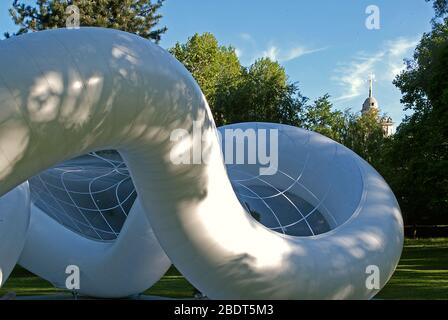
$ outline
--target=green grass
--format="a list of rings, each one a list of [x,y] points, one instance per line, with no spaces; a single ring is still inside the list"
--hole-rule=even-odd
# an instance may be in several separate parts
[[[38,277],[17,265],[12,274],[5,284],[0,290],[0,297],[9,292],[15,292],[19,296],[26,296],[45,295],[66,293],[67,291],[55,288],[48,282]],[[144,292],[144,294],[176,298],[191,298],[194,294],[194,289],[184,277],[173,267],[171,267],[160,281],[155,284],[152,288]]]
[[[400,263],[392,278],[383,290],[376,297],[380,299],[448,299],[448,238],[440,238],[436,239],[406,240],[405,245]],[[26,296],[56,294],[64,291],[54,288],[47,282],[37,277],[20,267],[16,267],[12,275],[0,291],[0,296],[12,291],[19,295]],[[173,266],[163,278],[150,289],[145,292],[145,294],[178,298],[189,298],[193,296],[194,289],[188,282]]]
[[[158,296],[162,296],[176,298],[193,298],[195,290],[193,286],[179,273],[175,267],[171,267],[162,279],[153,286],[149,290],[145,291],[145,294]]]
[[[61,291],[55,288],[48,282],[32,274],[17,265],[13,273],[2,288],[0,288],[0,297],[8,292],[14,292],[18,295],[24,295],[28,296],[37,295],[46,295],[60,293]]]
[[[438,238],[434,239],[406,240],[404,250],[398,267],[390,281],[377,296],[377,298],[386,299],[448,299],[448,238]]]

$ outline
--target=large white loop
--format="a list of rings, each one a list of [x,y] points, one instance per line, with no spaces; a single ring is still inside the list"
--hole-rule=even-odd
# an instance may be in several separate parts
[[[310,152],[310,168],[303,172],[311,175],[302,181],[325,205],[336,220],[330,232],[309,237],[298,237],[279,234],[258,223],[244,209],[234,191],[225,167],[211,112],[198,86],[184,67],[164,50],[139,37],[118,31],[91,28],[76,30],[53,30],[18,37],[2,42],[0,49],[0,141],[1,195],[28,178],[61,161],[96,150],[115,149],[120,151],[129,169],[143,208],[162,247],[175,265],[196,287],[212,298],[251,298],[270,299],[325,298],[370,298],[378,291],[366,288],[366,267],[376,264],[381,272],[381,287],[388,280],[398,262],[403,242],[402,222],[397,202],[384,180],[366,163],[349,150],[324,137],[298,129],[278,127],[289,139],[296,140],[297,149],[291,150],[293,144],[288,139],[280,139],[281,153],[290,153],[303,161],[302,153]],[[173,132],[180,129],[192,133],[199,123],[204,135],[199,141],[206,160],[195,164],[177,164],[172,161],[172,151],[180,146],[170,137]],[[185,152],[197,149],[198,140],[192,139],[182,146]],[[285,163],[293,168],[304,164],[289,157]],[[20,143],[11,143],[11,132],[17,133],[12,137]],[[358,182],[350,186],[350,179]],[[311,198],[306,200],[316,206]]]

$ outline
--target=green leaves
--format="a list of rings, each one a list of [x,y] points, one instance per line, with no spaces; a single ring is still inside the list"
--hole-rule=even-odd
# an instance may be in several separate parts
[[[242,67],[233,47],[220,46],[214,35],[205,33],[201,35],[195,34],[184,44],[177,43],[170,51],[192,74],[200,86],[208,101],[218,126],[232,123],[248,121],[267,121],[299,125],[298,113],[303,102],[297,86],[288,82],[288,78],[284,69],[279,64],[268,59],[260,59],[248,68]]]
[[[330,99],[330,95],[327,94],[315,100],[314,103],[305,107],[303,114],[301,118],[303,126],[308,129],[322,134],[334,140],[342,143],[344,138],[344,131],[348,131],[346,127],[348,124],[347,118],[350,116],[347,111],[345,114],[339,111],[333,111],[333,106],[329,99]]]
[[[407,223],[434,224],[443,224],[448,223],[448,79],[447,75],[448,65],[448,19],[433,20],[433,28],[431,32],[424,34],[414,53],[413,59],[408,61],[406,70],[395,79],[394,83],[403,93],[402,102],[407,110],[412,110],[413,114],[407,117],[400,126],[384,157],[383,171],[386,178],[390,183],[398,198]],[[436,18],[443,18],[448,12],[448,2],[444,0],[440,1],[435,0]]]
[[[283,67],[267,58],[256,60],[250,67],[243,69],[242,78],[239,84],[229,96],[225,96],[221,99],[228,99],[232,102],[228,107],[228,123],[252,121],[256,121],[273,122],[294,125],[300,125],[299,114],[304,101],[296,84],[289,83],[286,73]]]
[[[150,1],[150,0],[124,0],[119,1],[113,0],[36,0],[36,5],[27,5],[23,2],[19,0],[15,0],[10,10],[10,14],[15,24],[20,26],[19,30],[15,35],[26,33],[32,31],[66,27],[66,18],[67,20],[66,8],[70,5],[76,5],[80,11],[80,26],[93,26],[117,29],[133,33],[156,42],[160,41],[162,35],[167,31],[167,27],[156,28],[162,17],[158,12],[165,0]],[[4,35],[9,38],[9,32]]]

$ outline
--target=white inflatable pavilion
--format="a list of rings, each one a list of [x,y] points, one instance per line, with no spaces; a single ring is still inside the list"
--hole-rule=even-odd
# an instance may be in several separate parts
[[[77,265],[80,270],[80,293],[98,297],[123,297],[142,292],[160,279],[172,262],[192,284],[211,299],[370,299],[386,284],[398,264],[403,244],[403,224],[398,204],[388,185],[374,169],[352,151],[319,134],[284,125],[261,123],[243,123],[216,129],[210,110],[198,86],[186,69],[165,50],[140,37],[119,31],[96,28],[82,28],[78,30],[52,30],[20,36],[0,42],[0,238],[0,284],[4,283],[16,262],[59,287],[65,287],[67,265]],[[266,162],[224,164],[225,155],[235,152],[242,140],[226,148],[229,142],[225,130],[253,131],[259,140],[261,132],[278,132],[278,158],[276,170],[266,175],[259,175]],[[197,123],[202,129],[203,161],[180,164],[172,161],[173,151],[181,157],[198,147],[195,139],[180,141],[172,140],[172,133],[180,129],[193,134]],[[370,270],[379,270],[379,286],[368,286]]]

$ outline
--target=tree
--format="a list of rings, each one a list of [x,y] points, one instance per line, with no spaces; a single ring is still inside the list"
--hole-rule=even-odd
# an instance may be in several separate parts
[[[216,96],[218,87],[222,88],[226,87],[230,89],[232,87],[238,85],[242,72],[242,68],[233,47],[220,46],[214,35],[207,33],[201,35],[196,34],[189,38],[185,44],[176,43],[174,47],[169,50],[190,72],[198,83],[207,99],[215,118],[215,120],[218,124],[224,122],[224,111],[220,110],[216,105]]]
[[[301,113],[302,126],[308,129],[322,134],[342,144],[351,149],[375,167],[379,167],[382,157],[382,151],[388,140],[384,135],[383,130],[378,115],[378,111],[373,109],[363,115],[356,114],[347,109],[343,112],[338,110],[333,110],[333,105],[330,101],[330,96],[327,94],[317,99],[311,104],[305,106]]]
[[[165,0],[158,0],[154,3],[149,0],[102,0],[98,1],[84,0],[36,0],[35,5],[28,5],[18,0],[14,0],[12,7],[9,11],[14,23],[20,27],[19,31],[13,35],[26,33],[32,31],[66,27],[66,21],[68,17],[66,10],[69,5],[75,5],[79,8],[80,14],[80,26],[94,26],[117,29],[133,33],[156,42],[160,41],[162,35],[167,31],[167,27],[156,28],[162,17],[158,12]],[[5,33],[6,38],[12,36],[8,33]]]
[[[346,122],[347,126],[346,134],[343,140],[343,144],[354,151],[373,166],[378,169],[381,159],[384,147],[387,139],[384,134],[381,124],[379,120],[378,110],[372,109],[361,115],[350,114]]]
[[[448,223],[448,78],[446,72],[448,68],[448,19],[445,15],[448,11],[447,1],[435,1],[434,4],[439,21],[434,19],[432,31],[424,34],[413,55],[413,59],[406,61],[407,67],[393,82],[401,91],[403,95],[401,100],[407,110],[413,111],[412,115],[407,117],[399,127],[390,146],[387,150],[383,164],[384,174],[396,193],[408,223]]]
[[[433,7],[436,13],[435,18],[439,18],[444,16],[444,15],[448,14],[448,0],[424,0],[427,2],[433,2]]]
[[[292,125],[300,125],[299,113],[306,99],[301,94],[297,85],[288,81],[288,77],[283,67],[267,58],[263,58],[258,60],[248,68],[244,68],[241,81],[235,86],[229,89],[218,89],[219,95],[217,99],[218,106],[221,110],[225,110],[226,118],[226,123],[232,123],[252,121],[256,121],[280,123]]]
[[[279,64],[268,59],[259,59],[248,68],[242,67],[233,47],[221,46],[211,33],[205,33],[201,35],[196,34],[184,44],[177,43],[170,51],[192,74],[198,83],[207,99],[212,111],[215,121],[218,126],[232,123],[248,121],[261,121],[282,123],[294,125],[299,125],[298,112],[303,104],[304,99],[300,93],[297,85],[289,82],[285,70]]]
[[[325,95],[315,100],[313,104],[305,106],[301,118],[303,126],[308,129],[322,134],[338,142],[342,143],[346,134],[349,114],[347,110],[345,113],[338,111],[333,111],[333,105],[330,101],[330,96],[326,93]]]
[[[311,104],[305,106],[301,113],[302,126],[310,130],[317,132],[330,138],[342,144],[351,149],[374,166],[377,167],[381,160],[382,150],[388,139],[384,135],[377,109],[373,109],[366,113],[362,114],[356,114],[347,109],[343,112],[338,110],[333,110],[333,105],[330,101],[330,96],[327,94],[317,99]]]

